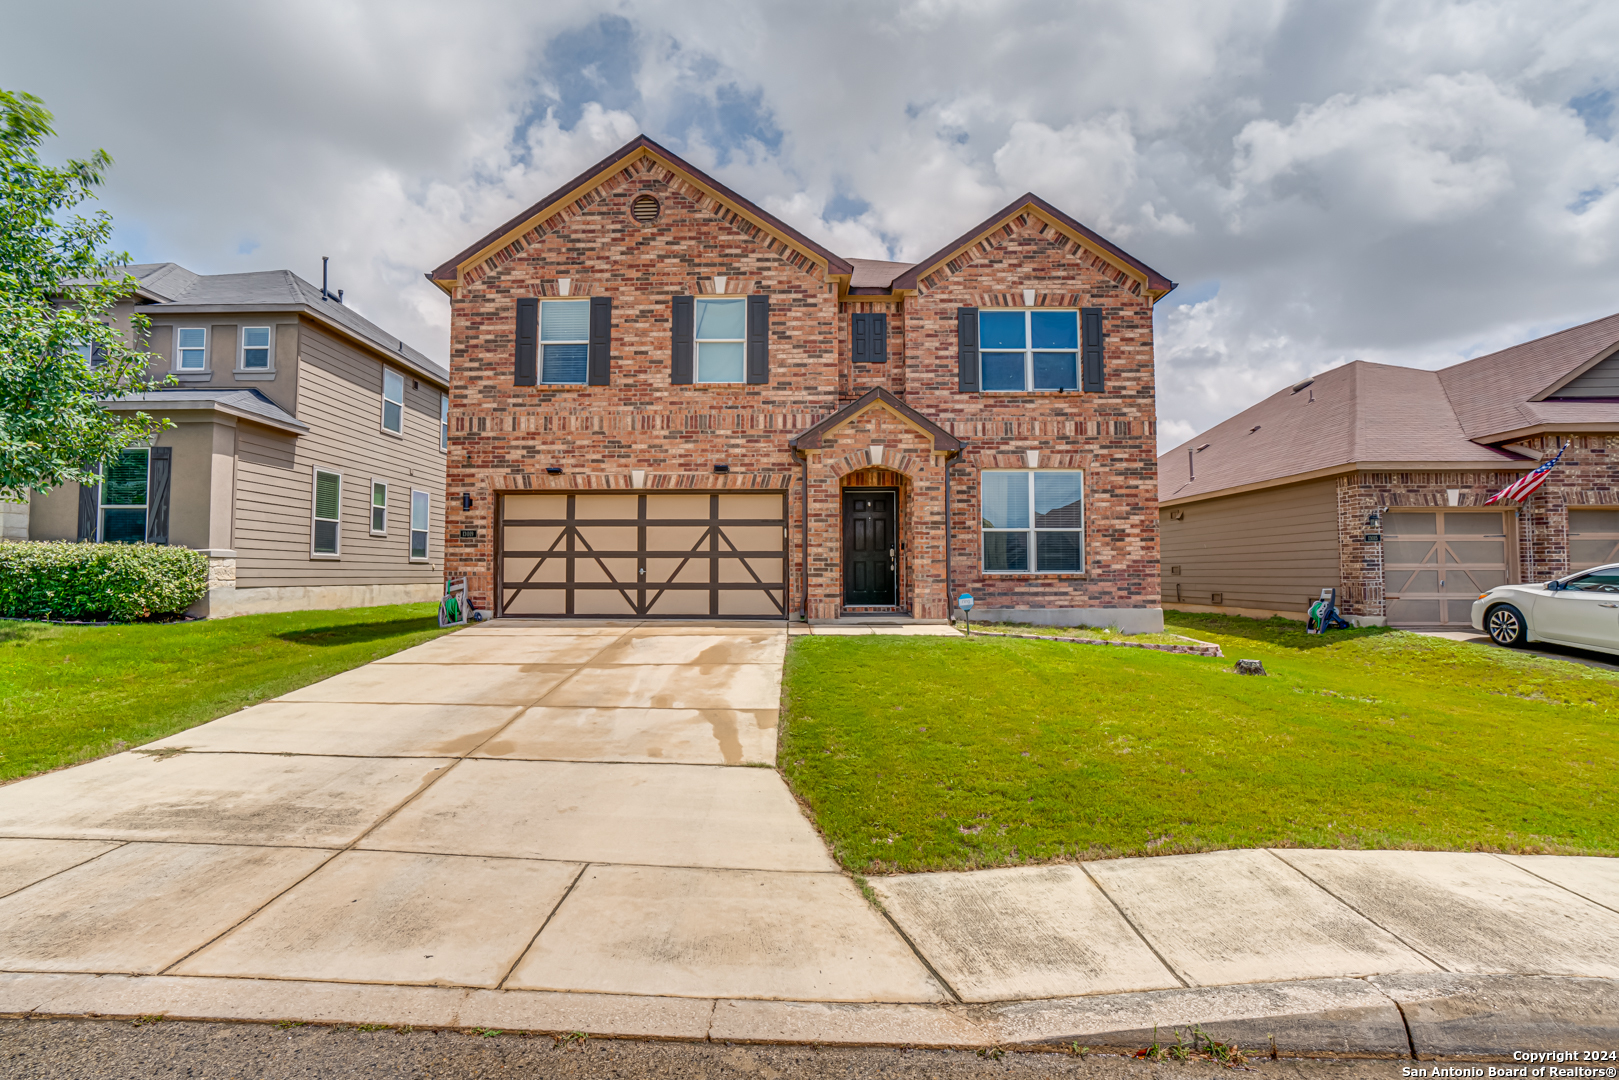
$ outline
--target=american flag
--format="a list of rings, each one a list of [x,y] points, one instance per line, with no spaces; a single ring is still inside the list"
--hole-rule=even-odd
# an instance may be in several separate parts
[[[1526,501],[1545,481],[1549,473],[1559,462],[1570,443],[1565,443],[1556,455],[1485,501],[1484,505],[1490,505],[1502,500]]]

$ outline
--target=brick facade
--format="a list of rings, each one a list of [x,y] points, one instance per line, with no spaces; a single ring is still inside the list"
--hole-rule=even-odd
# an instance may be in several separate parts
[[[918,618],[946,619],[952,593],[971,588],[981,608],[1048,610],[1125,609],[1155,616],[1158,603],[1155,436],[1151,299],[1138,279],[1030,209],[1011,214],[968,249],[938,266],[912,291],[876,298],[849,295],[823,258],[766,227],[691,171],[648,153],[616,163],[558,203],[542,204],[509,242],[460,265],[453,285],[447,535],[448,574],[466,574],[475,606],[494,609],[496,496],[501,491],[704,488],[785,490],[789,495],[789,611],[817,619],[838,617],[843,608],[841,498],[845,486],[890,486],[899,490],[899,605]],[[962,393],[957,388],[956,308],[961,307],[1103,307],[1105,314],[1105,393]],[[984,575],[981,571],[977,472],[984,467],[1027,468],[1033,459],[1041,466],[1086,470],[1086,573],[1077,575]],[[762,385],[671,385],[670,376],[672,297],[720,293],[770,296],[769,383]],[[513,379],[516,299],[559,295],[612,297],[611,384],[607,386],[516,386]],[[920,428],[890,408],[871,407],[830,430],[803,462],[788,441],[875,387],[882,387],[964,443],[952,461]],[[850,357],[850,314],[889,312],[888,363],[853,364]],[[629,213],[632,200],[645,193],[660,201],[657,220],[642,225]],[[949,483],[951,550],[946,554],[945,484]]]

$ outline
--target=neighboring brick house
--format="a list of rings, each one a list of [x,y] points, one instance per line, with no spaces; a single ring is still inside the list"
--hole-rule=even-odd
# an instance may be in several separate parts
[[[1174,284],[1042,200],[1028,194],[916,265],[841,258],[642,136],[428,274],[453,300],[446,570],[467,575],[474,603],[499,615],[948,618],[960,591],[975,594],[975,617],[1156,630],[1162,622],[1158,591],[1152,307]]]
[[[193,610],[211,616],[436,600],[441,594],[447,371],[325,292],[285,270],[201,276],[171,262],[124,267],[140,284],[134,295],[116,306],[110,322],[128,336],[135,311],[150,318],[149,338],[133,343],[151,352],[150,374],[178,384],[106,404],[109,409],[145,412],[173,423],[148,445],[133,446],[107,467],[105,483],[90,488],[71,484],[33,495],[25,517],[27,539],[188,545],[210,556],[210,592]]]
[[[1297,383],[1168,452],[1159,459],[1164,603],[1187,609],[1301,617],[1322,588],[1339,588],[1341,609],[1358,622],[1415,627],[1465,627],[1478,594],[1499,584],[1546,580],[1619,559],[1619,314],[1436,371],[1355,362]],[[1484,502],[1566,444],[1567,452],[1539,491],[1522,504]]]

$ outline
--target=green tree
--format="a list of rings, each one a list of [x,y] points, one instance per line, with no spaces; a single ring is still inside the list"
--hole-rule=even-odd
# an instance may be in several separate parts
[[[113,222],[106,211],[70,216],[65,212],[92,198],[112,161],[104,150],[57,168],[40,162],[38,147],[54,130],[42,101],[30,94],[0,90],[0,500],[25,501],[30,490],[48,490],[69,481],[95,483],[95,468],[117,456],[123,448],[169,425],[142,413],[114,413],[102,407],[101,401],[158,385],[146,376],[149,359],[107,323],[116,301],[132,293],[138,283],[119,269],[129,263],[129,255],[109,250]],[[133,318],[134,341],[143,341],[149,322],[139,314]]]

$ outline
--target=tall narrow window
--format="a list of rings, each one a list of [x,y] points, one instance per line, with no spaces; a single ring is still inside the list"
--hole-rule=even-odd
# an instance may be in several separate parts
[[[403,412],[404,378],[400,373],[385,367],[383,371],[383,406],[382,429],[395,434],[402,434]]]
[[[177,341],[176,366],[179,371],[202,371],[207,369],[206,355],[207,335],[206,328],[196,327],[181,327],[176,330]]]
[[[338,557],[340,551],[341,473],[317,468],[313,469],[312,528],[312,555],[319,557]]]
[[[270,338],[271,332],[269,327],[243,327],[242,332],[242,348],[240,365],[241,369],[249,371],[258,370],[267,370],[270,366]]]
[[[746,341],[746,297],[718,299],[697,298],[695,303],[696,383],[742,383],[746,377],[744,349]]]
[[[586,384],[588,370],[590,325],[590,299],[560,301],[548,300],[541,302],[540,322],[541,358],[540,383],[551,385]]]
[[[447,395],[441,393],[440,426],[440,451],[447,451],[449,443],[449,400]]]
[[[429,505],[429,495],[426,491],[411,490],[411,501],[410,560],[415,561],[425,561],[428,557]]]
[[[1084,571],[1084,540],[1083,472],[1063,470],[1017,471],[986,471],[981,474],[981,506],[984,570],[990,573],[1076,573]]]
[[[371,487],[370,532],[373,535],[386,535],[386,527],[388,492],[386,483],[379,481],[373,480]]]
[[[146,539],[149,483],[149,451],[143,448],[123,451],[117,460],[107,466],[101,489],[100,540],[109,543],[141,543]]]
[[[979,313],[982,387],[985,391],[1078,390],[1078,359],[1079,341],[1078,312],[1073,310],[1009,310],[983,309]]]

